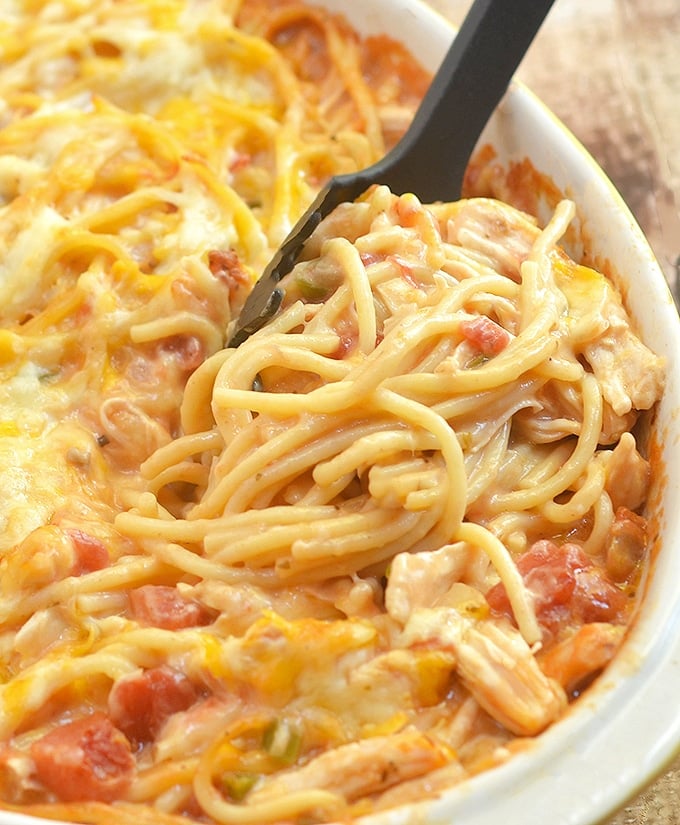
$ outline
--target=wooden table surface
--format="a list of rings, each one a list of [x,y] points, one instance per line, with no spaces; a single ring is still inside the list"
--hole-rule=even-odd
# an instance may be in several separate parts
[[[543,100],[589,150],[619,190],[644,231],[680,304],[680,0],[557,0],[517,74]],[[660,777],[605,825],[680,825],[680,757]],[[470,0],[428,0],[431,6],[455,23],[459,23],[470,5]],[[548,806],[545,821],[551,820]]]

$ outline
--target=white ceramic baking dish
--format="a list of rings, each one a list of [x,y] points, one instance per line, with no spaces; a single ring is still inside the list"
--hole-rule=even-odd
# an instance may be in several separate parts
[[[597,683],[575,704],[565,718],[539,737],[531,748],[513,757],[508,763],[462,783],[439,797],[366,818],[366,825],[514,825],[591,825],[604,819],[651,780],[672,759],[680,744],[680,715],[677,711],[677,685],[680,681],[680,506],[680,358],[680,324],[666,281],[633,217],[605,175],[575,138],[524,86],[513,84],[481,139],[492,145],[502,165],[528,158],[534,167],[577,204],[579,230],[575,236],[585,239],[591,259],[606,261],[624,293],[628,308],[648,346],[669,359],[668,387],[655,422],[655,438],[660,447],[660,470],[653,499],[659,544],[639,616],[618,658]],[[447,22],[418,0],[315,0],[318,4],[343,13],[363,33],[385,33],[404,42],[428,69],[435,70],[454,32]],[[1,825],[36,825],[45,821],[1,812]]]

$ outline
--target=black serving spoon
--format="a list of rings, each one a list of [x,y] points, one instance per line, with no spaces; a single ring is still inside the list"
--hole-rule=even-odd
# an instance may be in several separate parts
[[[380,161],[363,170],[331,178],[279,248],[250,293],[239,316],[228,346],[237,347],[278,312],[284,296],[279,282],[293,267],[305,242],[322,219],[341,203],[355,200],[373,184],[385,184],[396,194],[414,192],[422,202],[453,201],[460,197],[463,178],[470,156],[485,125],[504,94],[513,75],[555,0],[475,0],[422,101],[408,130],[396,146]]]

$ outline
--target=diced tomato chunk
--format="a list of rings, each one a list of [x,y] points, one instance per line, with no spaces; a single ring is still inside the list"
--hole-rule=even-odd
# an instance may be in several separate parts
[[[461,333],[470,344],[483,355],[487,357],[493,357],[503,351],[510,341],[510,334],[502,327],[491,319],[483,315],[472,319],[463,320],[460,325]]]
[[[200,603],[185,598],[176,587],[160,585],[145,585],[129,592],[130,607],[133,617],[142,624],[167,629],[177,629],[205,625],[211,622],[212,616]]]
[[[132,782],[135,772],[135,762],[128,739],[116,728],[105,714],[98,712],[57,727],[33,743],[30,751],[39,780],[61,800],[66,802],[92,800],[109,802],[121,797]]]
[[[161,666],[138,673],[131,674],[117,681],[110,692],[108,704],[111,719],[128,737],[137,742],[148,742],[154,739],[167,719],[175,713],[188,709],[197,699],[199,694],[196,688],[184,674],[165,666]]]
[[[598,621],[616,621],[627,602],[625,595],[608,577],[606,571],[596,566],[579,545],[570,542],[560,546],[550,540],[543,540],[536,543],[525,553],[517,559],[517,567],[527,588],[531,592],[538,621],[542,628],[550,635],[557,635],[562,628]],[[513,616],[504,584],[500,583],[490,589],[486,595],[487,601],[494,612]]]
[[[589,567],[589,559],[579,545],[568,543],[560,547],[549,541],[544,540],[538,542],[518,560],[518,568],[527,586],[532,592],[537,610],[541,611],[568,602],[573,595],[576,585],[576,573]]]
[[[70,528],[67,532],[72,542],[75,556],[71,575],[78,576],[101,569],[109,566],[109,555],[106,546],[98,539],[78,529]]]
[[[386,256],[385,253],[374,252],[370,252],[362,251],[360,255],[361,260],[365,267],[381,261],[385,260]]]

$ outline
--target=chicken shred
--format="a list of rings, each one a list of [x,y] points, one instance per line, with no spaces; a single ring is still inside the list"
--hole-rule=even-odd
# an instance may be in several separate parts
[[[593,342],[584,346],[584,355],[601,385],[604,398],[611,406],[616,415],[623,416],[632,410],[649,410],[660,397],[664,382],[664,360],[651,352],[633,332],[620,300],[612,288],[606,284],[607,302],[604,312],[607,323],[607,330]]]
[[[567,703],[566,694],[560,685],[542,672],[530,647],[516,629],[506,622],[489,619],[473,620],[463,616],[453,608],[440,607],[432,609],[423,608],[415,610],[405,628],[403,638],[405,645],[428,645],[452,650],[456,657],[456,670],[463,683],[487,713],[516,735],[531,736],[541,732],[562,713]]]
[[[415,554],[406,552],[399,554],[392,560],[388,584],[385,595],[385,604],[388,614],[400,624],[404,625],[415,608],[435,605],[438,598],[443,597],[453,583],[459,581],[469,560],[469,552],[465,543],[449,544],[435,551],[427,551]]]
[[[614,510],[624,506],[630,510],[635,510],[642,505],[646,497],[650,475],[650,466],[648,461],[643,458],[637,450],[635,438],[631,433],[625,432],[621,437],[615,448],[611,451],[606,467],[605,488],[611,499]]]
[[[281,773],[265,781],[248,796],[248,803],[255,804],[300,790],[319,788],[342,794],[346,800],[353,801],[370,794],[378,793],[401,783],[429,773],[442,767],[451,761],[452,755],[445,747],[419,731],[405,730],[389,736],[377,736],[344,745],[331,751],[327,751],[294,771]]]

